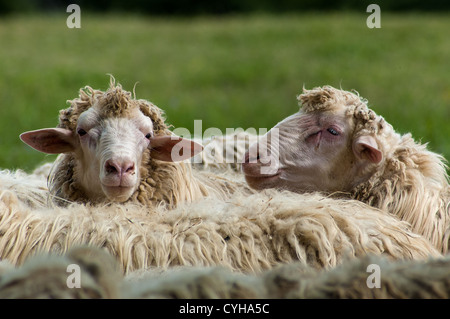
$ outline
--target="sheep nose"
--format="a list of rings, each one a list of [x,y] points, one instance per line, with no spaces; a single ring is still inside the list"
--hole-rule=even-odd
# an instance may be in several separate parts
[[[111,174],[117,175],[121,176],[129,174],[129,175],[133,175],[135,171],[135,164],[133,161],[129,160],[122,160],[124,161],[114,160],[110,159],[105,162],[105,169],[106,173]]]

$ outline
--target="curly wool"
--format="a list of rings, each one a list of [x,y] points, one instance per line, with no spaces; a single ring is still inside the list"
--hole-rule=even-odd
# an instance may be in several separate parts
[[[66,254],[59,256],[44,253],[27,260],[24,265],[17,268],[7,266],[0,274],[0,298],[170,298],[209,299],[216,298],[227,299],[297,298],[301,299],[322,298],[368,298],[372,299],[403,298],[439,298],[448,299],[450,295],[450,260],[449,256],[421,261],[393,261],[381,256],[368,256],[346,261],[335,268],[327,270],[317,270],[297,262],[283,265],[259,274],[245,274],[234,272],[222,267],[175,267],[168,269],[154,268],[122,276],[119,272],[117,263],[105,250],[87,246],[71,248]],[[68,286],[68,266],[79,265],[81,278],[79,288],[75,289]],[[379,287],[369,287],[371,273],[366,270],[371,264],[379,267]]]
[[[119,289],[119,285],[123,281],[123,277],[116,262],[112,256],[100,249],[86,246],[73,247],[68,253],[63,256],[59,256],[55,254],[42,253],[28,259],[26,263],[21,267],[17,268],[11,267],[6,269],[0,273],[0,299],[18,299],[53,299],[57,298],[64,299],[77,299],[118,298],[122,295]],[[68,284],[75,284],[68,279],[71,274],[69,266],[78,266],[80,275],[79,286],[72,287]]]
[[[319,195],[304,195],[287,192],[267,191],[249,196],[238,193],[225,202],[207,198],[191,203],[182,204],[172,210],[162,207],[147,207],[131,203],[96,206],[73,204],[67,207],[31,209],[22,204],[14,193],[8,190],[0,190],[0,258],[5,259],[16,265],[23,263],[28,257],[39,252],[51,252],[62,253],[74,246],[86,244],[104,248],[117,258],[124,273],[156,266],[165,268],[180,265],[205,266],[221,265],[230,269],[248,272],[258,272],[281,263],[298,261],[316,268],[332,268],[348,258],[372,254],[384,254],[394,259],[420,259],[440,255],[426,239],[409,231],[408,224],[357,201],[327,199]]]
[[[17,197],[20,203],[32,209],[46,206],[48,202],[48,190],[46,182],[46,178],[48,175],[48,171],[51,165],[50,164],[46,164],[36,169],[31,175],[21,170],[9,171],[11,170],[0,170],[0,190],[8,190],[14,193]]]
[[[450,230],[450,188],[445,159],[440,155],[427,150],[426,145],[420,144],[414,141],[410,134],[401,135],[395,132],[392,126],[367,106],[367,100],[361,98],[358,94],[336,89],[329,86],[307,90],[297,98],[301,101],[302,111],[309,112],[331,110],[338,105],[343,105],[347,108],[346,115],[353,117],[355,128],[353,134],[353,138],[366,134],[375,136],[384,159],[379,165],[376,172],[371,176],[369,180],[355,187],[350,193],[351,198],[359,200],[393,214],[412,224],[412,230],[426,237],[440,250],[445,253],[449,250]]]
[[[149,271],[138,274],[132,274],[126,277],[123,292],[127,297],[136,298],[187,298],[191,299],[224,298],[240,299],[244,298],[259,299],[263,298],[306,299],[417,299],[448,299],[450,295],[450,256],[422,261],[393,261],[381,256],[365,256],[351,260],[347,260],[333,269],[317,270],[300,263],[293,263],[282,265],[256,275],[247,275],[231,272],[227,269],[216,267],[171,269],[165,272],[160,271],[155,275],[158,270]],[[379,287],[370,287],[367,283],[373,284],[369,277],[368,267],[374,265],[379,267]]]
[[[214,136],[210,138],[206,138],[200,142],[205,147],[201,153],[197,154],[193,161],[193,167],[202,170],[207,170],[219,172],[233,172],[241,174],[242,168],[242,164],[244,161],[244,156],[249,146],[258,141],[258,135],[257,135],[244,131],[239,131],[223,136]]]

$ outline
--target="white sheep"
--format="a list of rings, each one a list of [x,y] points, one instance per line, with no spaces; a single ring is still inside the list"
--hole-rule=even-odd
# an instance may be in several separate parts
[[[58,206],[34,209],[21,205],[13,191],[0,189],[0,259],[5,259],[15,265],[20,265],[30,256],[40,252],[53,252],[62,253],[74,246],[86,244],[105,248],[116,257],[125,273],[156,266],[165,268],[180,265],[205,266],[221,265],[230,269],[248,272],[258,272],[282,263],[298,261],[316,268],[330,268],[340,264],[343,260],[368,254],[385,255],[393,259],[420,259],[441,255],[426,239],[409,231],[408,224],[357,201],[331,199],[318,195],[307,195],[267,190],[250,196],[237,193],[225,202],[212,198],[207,198],[190,203],[181,203],[175,208],[147,206],[133,203],[113,203],[95,206],[77,203],[64,207]]]
[[[243,167],[247,182],[255,189],[261,189],[273,187],[300,192],[319,191],[339,197],[356,199],[395,215],[411,224],[412,230],[426,237],[442,252],[448,252],[450,235],[450,188],[444,157],[427,150],[426,146],[415,142],[410,134],[400,135],[380,116],[368,108],[367,101],[353,93],[326,86],[305,91],[299,96],[302,106],[299,112],[283,120],[251,147],[246,154],[246,162]]]
[[[195,167],[199,169],[230,173],[234,172],[239,174],[239,176],[234,175],[234,178],[243,178],[242,172],[242,165],[244,156],[250,145],[251,145],[258,141],[258,135],[242,130],[237,130],[231,134],[209,137],[202,139],[203,151],[199,153],[193,158],[192,162]]]
[[[122,293],[129,298],[152,298],[205,299],[217,298],[224,299],[276,299],[280,298],[289,299],[441,299],[450,299],[450,256],[422,261],[393,261],[380,256],[367,256],[346,261],[337,267],[324,271],[319,271],[300,263],[292,263],[280,266],[257,275],[232,272],[227,269],[216,267],[175,268],[162,273],[157,269],[125,277]]]
[[[209,163],[203,172],[194,171],[190,164],[182,161],[175,163],[161,160],[170,160],[171,150],[179,143],[186,149],[196,149],[196,144],[185,139],[173,138],[164,123],[161,111],[146,101],[131,99],[131,94],[112,83],[107,93],[86,88],[68,109],[61,111],[60,127],[26,134],[22,136],[25,141],[42,150],[71,150],[58,158],[50,175],[50,188],[53,194],[74,202],[66,207],[46,206],[39,202],[23,205],[26,188],[40,187],[46,173],[34,175],[41,181],[18,190],[18,181],[26,179],[26,174],[11,182],[2,182],[17,173],[0,172],[0,260],[19,266],[36,253],[53,252],[61,254],[80,244],[101,247],[112,254],[125,274],[154,267],[165,269],[175,266],[221,266],[227,268],[217,272],[233,285],[221,287],[221,293],[212,284],[209,296],[298,297],[312,297],[313,293],[304,295],[304,284],[298,289],[281,289],[295,267],[307,266],[317,269],[331,269],[347,260],[372,254],[385,256],[391,259],[424,259],[441,256],[428,240],[410,231],[409,224],[356,200],[327,198],[317,193],[303,194],[265,189],[258,193],[247,191],[241,184],[209,173]],[[155,117],[150,116],[154,135],[150,137],[151,151],[144,147],[143,155],[135,160],[135,173],[139,163],[148,163],[139,170],[139,186],[126,200],[109,198],[107,193],[93,195],[82,188],[94,186],[88,182],[83,184],[81,143],[103,145],[102,138],[83,142],[82,137],[91,133],[91,129],[80,131],[80,115],[97,122],[96,111],[100,101],[116,117],[101,125],[102,129],[126,127],[137,136],[136,126],[128,122],[128,112],[157,113]],[[116,274],[115,270],[104,270],[105,261],[97,262],[95,251],[75,257],[86,270],[88,285],[85,290],[67,292],[63,280],[67,278],[66,263],[73,262],[73,255],[63,257],[64,263],[43,258],[28,262],[16,272],[0,276],[0,296],[43,296],[54,288],[66,297],[128,297],[165,296],[172,286],[168,286],[166,291],[155,287],[161,287],[159,283],[139,286],[137,290],[123,292],[119,286],[108,283],[109,274]],[[110,167],[103,173],[113,179],[127,181],[127,160],[107,164],[107,158],[97,165],[97,176],[101,182],[101,169]],[[257,277],[236,276],[228,270],[259,273],[277,265],[298,262],[280,274]],[[191,296],[185,288],[192,285],[191,277],[187,276],[172,295],[198,297],[193,290]],[[226,291],[246,286],[247,281],[253,284],[253,290]],[[59,281],[53,286],[53,280],[31,280],[36,274]],[[322,296],[341,296],[339,291],[326,294],[328,288],[325,284]],[[190,188],[192,184],[199,189],[205,189],[193,197]],[[355,292],[352,296],[366,296],[364,292]],[[270,289],[266,287],[271,279],[275,283]],[[441,270],[433,278],[441,280]],[[318,280],[319,293],[324,282]],[[133,107],[134,103],[144,103],[138,108]],[[336,282],[332,275],[327,284]],[[135,145],[143,147],[141,138]],[[194,154],[188,150],[187,158]],[[3,274],[10,272],[7,266]],[[149,122],[137,114],[142,121]]]
[[[119,298],[123,295],[119,289],[123,279],[116,261],[111,255],[100,249],[86,246],[73,247],[65,256],[59,256],[55,254],[41,253],[28,259],[24,265],[18,268],[10,267],[0,273],[0,299],[38,299],[72,298],[76,299]]]
[[[175,136],[169,131],[164,118],[163,111],[148,101],[133,99],[131,93],[124,90],[111,78],[110,88],[104,92],[87,87],[81,90],[79,98],[70,101],[70,107],[60,111],[59,124],[57,128],[48,128],[23,133],[20,138],[30,146],[42,152],[55,154],[62,153],[57,159],[49,177],[49,190],[56,199],[91,203],[136,201],[146,205],[156,205],[161,203],[173,206],[182,201],[190,201],[207,196],[225,198],[236,190],[251,192],[245,182],[232,181],[222,176],[205,171],[199,172],[193,170],[189,162],[183,162],[201,151],[203,147],[194,141]]]
[[[9,170],[0,170],[0,190],[8,190],[12,191],[23,205],[33,208],[46,206],[48,202],[48,192],[47,181],[45,176],[50,165],[46,163],[31,174],[28,174],[21,170],[17,170],[13,171]]]
[[[409,298],[437,298],[448,299],[450,295],[450,260],[449,256],[421,261],[392,261],[380,256],[367,256],[347,261],[332,269],[319,271],[300,263],[293,263],[276,267],[258,274],[245,274],[234,272],[222,267],[178,267],[169,269],[153,268],[124,276],[119,273],[118,266],[113,257],[102,249],[86,246],[72,248],[62,256],[44,253],[30,258],[21,266],[17,268],[9,267],[0,273],[0,298],[134,298],[146,298],[209,299],[214,298],[253,299],[298,298],[302,299],[321,298],[362,298],[366,299]],[[69,271],[74,265],[80,268],[76,274]],[[377,274],[367,271],[375,266],[379,268]],[[269,304],[264,310],[272,314],[269,301],[261,304]],[[77,283],[74,274],[80,277]]]

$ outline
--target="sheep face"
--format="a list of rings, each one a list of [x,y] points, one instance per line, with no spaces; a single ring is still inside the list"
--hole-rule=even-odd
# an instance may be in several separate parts
[[[361,121],[353,115],[358,106],[344,99],[333,99],[329,96],[324,99],[319,91],[314,97],[316,102],[315,107],[308,108],[310,100],[304,101],[304,107],[297,113],[280,122],[257,142],[251,146],[246,154],[243,166],[243,170],[248,184],[254,189],[275,188],[287,189],[298,192],[323,191],[327,192],[340,191],[347,191],[368,178],[382,160],[382,152],[374,135],[365,130],[356,129],[361,125]]]
[[[94,192],[96,197],[106,196],[110,200],[121,202],[127,200],[136,189],[139,184],[140,175],[139,170],[144,152],[150,146],[150,139],[153,134],[153,126],[151,120],[136,109],[129,117],[122,117],[102,118],[96,108],[91,108],[81,114],[78,120],[76,131],[76,146],[75,151],[80,162],[81,171],[80,182],[84,188]]]
[[[154,136],[152,120],[146,116],[137,108],[133,108],[122,114],[109,115],[100,107],[94,106],[81,113],[78,119],[75,131],[62,128],[49,128],[23,133],[20,138],[27,144],[40,151],[53,154],[58,153],[74,153],[78,168],[75,178],[89,199],[93,201],[108,200],[118,202],[124,202],[135,192],[140,183],[140,167],[147,164],[149,156],[154,159],[165,161],[180,161],[189,158],[202,150],[202,146],[186,139],[173,136]]]

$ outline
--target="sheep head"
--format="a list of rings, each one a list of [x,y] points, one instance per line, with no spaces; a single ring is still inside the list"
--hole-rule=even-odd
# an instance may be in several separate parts
[[[243,170],[248,184],[255,189],[272,188],[281,188],[299,192],[312,191],[349,191],[356,185],[368,179],[384,159],[389,143],[381,140],[383,135],[391,133],[393,128],[366,106],[366,102],[357,95],[352,93],[326,86],[305,91],[298,98],[302,105],[299,112],[281,121],[247,151],[243,166]]]
[[[99,201],[108,200],[118,202],[124,202],[136,191],[140,183],[141,175],[141,166],[147,165],[149,158],[164,161],[182,161],[193,156],[202,150],[202,146],[192,141],[171,135],[166,126],[160,109],[145,100],[131,99],[131,93],[123,90],[120,86],[111,81],[110,89],[104,92],[87,87],[80,91],[80,98],[70,101],[72,106],[60,112],[60,122],[58,128],[47,128],[23,133],[19,136],[26,144],[41,152],[52,154],[64,153],[72,155],[77,167],[77,172],[74,178],[89,199],[93,201]]]

